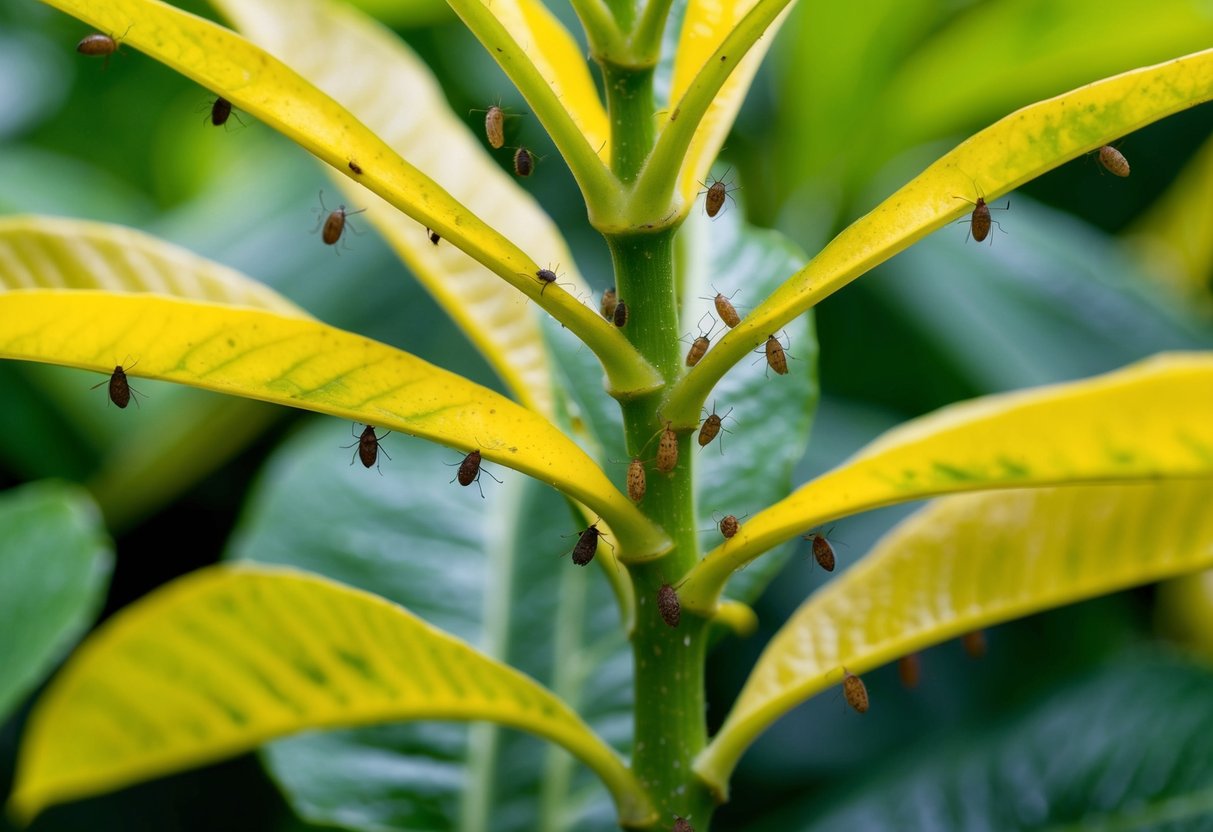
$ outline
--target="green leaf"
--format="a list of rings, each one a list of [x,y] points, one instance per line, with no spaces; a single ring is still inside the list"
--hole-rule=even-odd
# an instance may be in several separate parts
[[[112,353],[137,355],[139,375],[325,413],[408,433],[467,450],[481,448],[484,456],[536,476],[596,510],[618,535],[622,556],[653,557],[668,544],[663,532],[642,516],[570,440],[543,418],[493,392],[399,350],[307,319],[145,295],[121,295],[83,291],[25,291],[0,293],[0,356],[65,364],[109,373]]]
[[[1213,676],[1207,668],[1160,656],[1137,656],[1114,662],[1093,676],[1070,682],[1003,725],[968,728],[914,747],[828,797],[810,799],[746,828],[755,832],[803,832],[861,828],[933,830],[1012,829],[1086,830],[1205,829],[1213,804]]]
[[[743,319],[671,394],[665,414],[678,425],[688,424],[718,379],[773,331],[861,275],[946,224],[973,210],[959,197],[984,195],[991,200],[1063,163],[1127,133],[1213,97],[1213,49],[1102,80],[1021,109],[967,139],[834,238],[811,261]]]
[[[269,463],[228,555],[302,567],[381,594],[543,683],[575,707],[589,724],[621,751],[630,743],[631,665],[611,591],[597,568],[579,569],[559,556],[572,548],[574,524],[560,500],[512,472],[486,462],[481,476],[485,494],[450,482],[460,455],[408,438],[389,437],[384,444],[395,459],[382,465],[383,477],[349,464],[346,432],[331,424],[316,424],[284,444]],[[421,725],[387,726],[295,737],[273,744],[265,751],[272,771],[296,809],[308,819],[357,829],[504,830],[556,829],[575,817],[610,817],[608,794],[566,756],[528,737],[486,726]]]
[[[62,483],[44,482],[0,493],[0,633],[0,720],[31,691],[91,624],[103,601],[112,565],[112,551],[95,507],[83,489]]]
[[[1118,486],[1075,486],[1057,489],[1018,490],[942,498],[894,528],[860,562],[806,601],[767,645],[719,733],[695,762],[695,770],[720,794],[726,794],[728,775],[753,739],[793,706],[841,681],[846,671],[859,674],[922,648],[986,626],[1110,592],[1213,566],[1213,516],[1206,510],[1213,495],[1211,478]]]
[[[26,820],[53,803],[83,797],[230,756],[286,734],[308,729],[415,719],[491,720],[529,731],[560,744],[584,761],[609,785],[623,822],[644,823],[653,817],[645,796],[622,761],[563,702],[524,675],[488,657],[381,598],[319,577],[290,570],[248,566],[207,568],[168,585],[118,614],[80,649],[36,705],[22,748],[11,808]]]
[[[731,411],[715,441],[703,448],[693,443],[699,522],[706,550],[722,541],[717,525],[722,516],[733,513],[745,525],[746,517],[787,496],[792,487],[792,469],[805,453],[817,400],[817,343],[811,314],[798,317],[777,336],[788,346],[789,374],[781,377],[770,372],[763,355],[756,356],[725,377],[713,391],[710,405],[722,417]],[[690,253],[682,278],[682,319],[687,343],[701,333],[701,317],[718,339],[726,330],[712,303],[717,292],[730,296],[741,315],[752,301],[766,296],[788,272],[802,265],[805,256],[779,232],[756,229],[743,223],[741,210],[731,210],[711,220],[699,212],[685,224],[681,233],[689,236],[681,250]],[[727,597],[751,603],[783,565],[793,546],[781,546],[750,568],[735,573],[726,590]]]

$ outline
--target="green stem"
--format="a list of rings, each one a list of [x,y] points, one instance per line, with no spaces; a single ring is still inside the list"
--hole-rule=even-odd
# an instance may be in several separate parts
[[[648,0],[630,41],[630,52],[636,63],[655,64],[659,60],[663,36],[673,0]]]
[[[679,462],[669,474],[660,473],[649,462],[648,489],[642,505],[650,519],[667,530],[675,547],[659,560],[627,564],[635,591],[636,614],[631,635],[635,678],[635,744],[632,768],[659,812],[658,828],[667,829],[674,814],[693,819],[699,829],[706,829],[715,801],[690,766],[707,743],[703,684],[709,621],[693,614],[684,615],[677,629],[669,626],[658,612],[657,597],[662,584],[676,585],[698,560],[689,431],[679,435]],[[683,373],[676,299],[673,289],[673,230],[657,233],[608,236],[619,296],[630,308],[625,335],[669,385]],[[629,454],[651,460],[655,446],[654,437],[662,428],[659,393],[621,400]]]
[[[631,183],[640,172],[655,140],[653,81],[654,67],[627,67],[602,60],[601,65],[603,73],[611,130],[611,162],[614,173],[624,183]]]
[[[623,47],[623,39],[611,9],[604,0],[570,0],[570,4],[581,23],[587,37],[591,51],[594,56],[611,56],[619,54]]]

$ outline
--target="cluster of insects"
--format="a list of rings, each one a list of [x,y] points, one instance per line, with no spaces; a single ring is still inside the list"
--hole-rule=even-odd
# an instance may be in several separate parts
[[[505,119],[517,115],[504,112],[501,106],[493,104],[485,112],[485,132],[488,143],[492,149],[502,149],[505,145]],[[524,146],[514,147],[513,166],[515,174],[519,177],[529,177],[534,171],[538,159],[533,152]]]

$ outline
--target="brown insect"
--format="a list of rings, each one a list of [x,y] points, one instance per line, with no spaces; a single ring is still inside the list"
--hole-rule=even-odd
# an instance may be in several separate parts
[[[319,213],[321,218],[316,227],[319,228],[323,224],[322,239],[325,244],[335,246],[341,239],[347,226],[354,234],[361,234],[346,220],[350,216],[364,212],[367,209],[360,209],[356,211],[347,211],[344,205],[339,205],[338,209],[331,212],[325,207],[321,190],[320,195],[321,207]]]
[[[491,147],[499,150],[504,144],[504,113],[500,106],[492,105],[486,110],[485,125],[486,136]]]
[[[354,173],[358,175],[362,175],[363,171],[362,167],[355,161],[351,159],[348,163],[348,168]]]
[[[596,522],[579,533],[579,538],[572,551],[572,560],[576,565],[585,566],[592,561],[596,553],[599,538],[604,534],[598,530]]]
[[[727,428],[723,428],[723,418],[727,418],[731,412],[732,408],[722,416],[718,415],[715,411],[715,404],[713,404],[713,411],[705,420],[701,426],[698,436],[698,444],[703,447],[711,443],[722,430],[726,433],[732,433]],[[721,449],[721,453],[723,453],[723,438],[720,443]]]
[[[542,296],[548,285],[555,283],[558,277],[556,273],[550,269],[544,268],[538,270],[535,274],[543,285],[540,294]]]
[[[431,243],[436,247],[439,243],[441,239],[439,234],[428,227],[426,227],[426,232],[429,238]]]
[[[232,113],[232,105],[230,101],[220,96],[216,98],[211,107],[210,118],[212,125],[217,126],[221,126],[225,125]]]
[[[819,566],[828,572],[834,571],[836,560],[834,549],[824,533],[814,532],[802,538],[812,543],[812,553]]]
[[[866,687],[860,678],[844,670],[843,691],[846,701],[856,712],[863,714],[869,711],[869,699]]]
[[[108,393],[110,401],[121,409],[125,409],[131,400],[132,393],[143,395],[129,386],[127,376],[122,365],[116,365],[109,379],[94,385],[89,389],[94,389],[108,383]],[[135,401],[138,407],[138,401],[136,397]],[[137,360],[133,366],[138,363]]]
[[[900,659],[898,663],[898,669],[899,677],[903,686],[907,689],[911,690],[916,688],[920,684],[921,670],[920,654],[914,653],[905,656]]]
[[[725,539],[730,539],[738,533],[740,526],[737,516],[730,514],[722,518],[719,522],[718,527],[721,534]]]
[[[787,358],[784,345],[777,339],[775,335],[769,335],[765,343],[764,350],[768,368],[775,371],[779,375],[784,375],[788,373]]]
[[[350,465],[353,465],[355,456],[361,461],[365,468],[375,467],[379,470],[377,465],[378,455],[380,451],[390,460],[390,456],[380,445],[381,441],[389,435],[390,431],[381,436],[377,436],[375,427],[368,424],[358,437],[356,442],[342,447],[347,448],[357,446],[355,453],[352,457]]]
[[[663,583],[657,593],[657,606],[662,619],[670,628],[677,628],[680,621],[680,604],[676,588],[668,584]]]
[[[740,323],[741,319],[735,308],[731,302],[732,295],[726,297],[718,291],[714,298],[700,298],[704,300],[712,300],[716,310],[722,321],[730,328],[736,327]],[[736,295],[736,291],[732,294]]]
[[[685,362],[688,367],[693,367],[700,361],[710,346],[710,340],[713,334],[715,323],[710,314],[706,314],[699,319],[699,335],[693,342],[687,354]],[[703,318],[709,318],[709,330],[705,333],[702,327]]]
[[[100,33],[95,32],[87,35],[79,41],[76,47],[76,51],[81,54],[92,57],[102,56],[106,58],[102,68],[107,67],[110,56],[119,50],[121,39]],[[131,29],[129,25],[122,37]]]
[[[706,189],[705,209],[709,218],[715,218],[724,206],[726,198],[730,198],[730,191],[736,189],[730,189],[724,179],[714,179],[711,183],[701,183]]]
[[[671,429],[669,421],[662,431],[658,446],[656,461],[656,469],[662,473],[671,473],[677,466],[679,451],[677,434]]]
[[[600,310],[603,317],[609,321],[613,321],[618,302],[615,286],[604,290],[601,301]]]
[[[1124,155],[1117,149],[1109,145],[1104,145],[1098,151],[1098,160],[1103,167],[1111,173],[1119,177],[1127,177],[1130,173],[1130,166]]]
[[[643,461],[637,457],[630,461],[626,479],[628,496],[634,502],[641,502],[647,490],[647,480]]]
[[[971,658],[978,659],[983,658],[988,651],[988,645],[985,633],[981,630],[977,630],[966,634],[962,638],[962,644],[965,651]]]
[[[990,207],[982,195],[979,195],[976,202],[969,200],[965,197],[955,196],[953,197],[968,202],[974,206],[969,222],[969,230],[966,236],[966,243],[970,235],[978,243],[985,240],[989,234],[992,224],[997,226],[1001,232],[1001,226],[997,221],[993,221],[990,212]],[[1008,210],[1010,204],[1009,200],[1006,206],[997,210]]]
[[[534,172],[535,162],[535,156],[531,151],[524,147],[518,147],[514,155],[513,160],[514,170],[517,176],[522,177],[528,177]]]
[[[455,476],[450,482],[458,481],[460,485],[466,487],[475,481],[483,499],[484,495],[480,480],[481,474],[486,473],[499,484],[503,482],[497,478],[489,470],[481,468],[482,456],[480,450],[476,449],[468,453],[459,465]]]
[[[621,328],[627,324],[629,312],[626,303],[622,300],[618,300],[615,307],[613,315],[613,321],[616,327]]]
[[[696,832],[688,821],[680,816],[675,816],[674,823],[671,832]]]

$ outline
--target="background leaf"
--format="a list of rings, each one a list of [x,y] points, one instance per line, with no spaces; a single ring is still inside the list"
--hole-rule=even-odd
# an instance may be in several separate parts
[[[1047,691],[1035,704],[997,724],[968,724],[892,755],[865,778],[841,785],[834,794],[801,802],[750,826],[756,832],[804,832],[845,828],[897,828],[916,832],[983,829],[1202,829],[1208,820],[1213,773],[1210,737],[1213,715],[1208,693],[1213,683],[1209,669],[1162,654],[1136,654],[1113,661],[1088,675],[1072,678]]]
[[[696,770],[723,795],[729,773],[751,740],[795,704],[841,681],[845,670],[858,674],[931,644],[1042,609],[1209,567],[1213,562],[1213,519],[1204,511],[1213,495],[1213,480],[1203,479],[1120,486],[1081,486],[965,495],[937,500],[886,535],[862,561],[806,601],[766,647],[720,732],[696,761]]]
[[[34,688],[90,625],[103,601],[112,565],[112,551],[94,506],[82,489],[62,483],[44,482],[0,492],[0,584],[0,714],[1,719]]]
[[[380,593],[542,682],[572,705],[600,735],[624,752],[631,742],[631,663],[611,592],[595,565],[579,570],[560,557],[572,548],[575,522],[561,499],[512,472],[485,462],[503,485],[482,474],[483,501],[474,484],[466,489],[450,482],[460,455],[407,437],[388,437],[385,446],[394,458],[378,477],[348,463],[343,432],[322,422],[309,426],[284,444],[265,471],[227,556],[302,567]],[[529,736],[488,726],[407,725],[297,736],[271,745],[264,753],[274,775],[302,817],[351,829],[504,830],[611,828],[615,816],[602,786],[564,753]]]
[[[646,821],[653,811],[623,763],[559,699],[518,672],[483,655],[382,598],[294,570],[218,567],[184,577],[115,618],[82,648],[38,705],[25,741],[12,806],[26,820],[49,804],[91,794],[230,755],[300,729],[408,719],[491,719],[540,734],[574,751],[609,784],[623,820]]]

